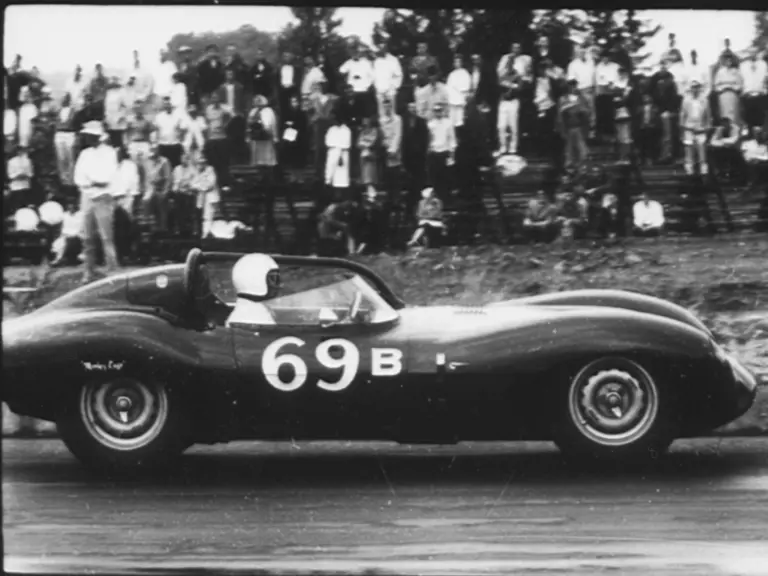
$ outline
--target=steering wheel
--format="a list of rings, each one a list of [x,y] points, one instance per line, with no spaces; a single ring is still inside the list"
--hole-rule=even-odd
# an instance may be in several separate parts
[[[185,309],[189,311],[194,310],[200,287],[202,275],[201,270],[201,260],[203,256],[203,252],[198,248],[192,248],[188,254],[186,259],[183,279],[184,299]]]
[[[354,323],[360,311],[361,305],[362,305],[363,295],[361,291],[356,291],[354,298],[350,306],[348,313],[348,318],[351,323]]]

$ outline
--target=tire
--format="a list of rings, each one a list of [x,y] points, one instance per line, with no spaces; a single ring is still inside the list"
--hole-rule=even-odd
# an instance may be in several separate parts
[[[671,391],[660,384],[637,362],[621,357],[604,357],[587,364],[561,389],[557,422],[555,428],[555,442],[563,453],[579,462],[591,460],[610,461],[649,461],[657,459],[666,452],[673,440],[672,425],[673,405]]]
[[[117,374],[90,381],[72,391],[67,397],[57,420],[57,427],[62,440],[75,457],[89,467],[99,469],[135,469],[158,468],[168,465],[190,445],[185,407],[179,396],[167,384],[148,378],[124,374]]]

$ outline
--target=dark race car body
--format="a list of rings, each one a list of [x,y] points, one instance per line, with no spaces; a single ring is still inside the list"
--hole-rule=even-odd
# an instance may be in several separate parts
[[[704,433],[741,415],[752,405],[756,391],[755,377],[724,353],[701,322],[684,309],[658,299],[617,291],[576,291],[515,300],[485,307],[406,307],[373,272],[357,264],[335,259],[275,257],[279,265],[340,270],[348,276],[340,281],[282,296],[269,303],[275,325],[225,324],[233,308],[211,292],[206,263],[234,261],[238,255],[192,252],[186,265],[171,265],[114,277],[78,289],[28,315],[3,323],[3,398],[15,412],[57,422],[65,442],[79,458],[92,463],[135,464],[180,451],[192,444],[244,439],[387,439],[405,443],[449,443],[464,440],[555,440],[564,451],[619,455],[665,448],[674,438]]]

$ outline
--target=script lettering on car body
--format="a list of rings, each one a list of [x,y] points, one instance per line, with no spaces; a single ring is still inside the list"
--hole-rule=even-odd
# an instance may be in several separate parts
[[[292,335],[272,341],[264,350],[261,362],[261,370],[268,383],[276,389],[285,392],[290,392],[300,389],[310,377],[308,363],[298,354],[307,343],[303,340]],[[323,390],[331,392],[340,392],[349,387],[358,376],[361,363],[361,351],[352,341],[341,338],[333,338],[320,343],[314,351],[314,358],[322,368],[342,371],[336,380],[318,378],[316,385]],[[393,377],[399,375],[403,368],[402,360],[403,354],[401,350],[394,348],[371,348],[371,377]],[[282,366],[289,366],[293,368],[293,376],[288,380],[279,372]],[[292,347],[292,351],[286,352],[282,349]]]

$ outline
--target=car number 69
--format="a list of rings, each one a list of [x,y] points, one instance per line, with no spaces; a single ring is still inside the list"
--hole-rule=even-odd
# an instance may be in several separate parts
[[[269,384],[280,391],[289,392],[299,389],[306,381],[309,375],[307,365],[303,359],[294,353],[279,353],[283,347],[291,345],[301,349],[306,343],[298,337],[289,336],[274,341],[265,348],[261,365],[264,376]],[[348,340],[340,338],[326,340],[318,345],[315,351],[315,357],[323,367],[334,370],[342,369],[337,381],[329,382],[323,379],[318,380],[317,386],[325,391],[338,392],[344,390],[354,381],[360,366],[360,352],[356,346]],[[402,369],[402,351],[395,349],[372,348],[372,376],[396,376]],[[292,366],[294,375],[290,381],[285,381],[279,376],[281,366]],[[330,352],[332,348],[339,348],[342,352],[339,358],[332,357]]]

